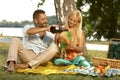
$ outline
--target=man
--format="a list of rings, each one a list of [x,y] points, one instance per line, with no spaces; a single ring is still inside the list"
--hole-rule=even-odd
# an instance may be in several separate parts
[[[11,44],[9,48],[7,61],[8,65],[7,71],[10,72],[15,71],[16,68],[35,68],[40,65],[46,62],[55,56],[55,55],[57,51],[57,47],[54,42],[54,37],[52,33],[50,31],[50,25],[48,28],[47,23],[47,18],[45,12],[42,10],[36,10],[33,14],[33,19],[34,25],[28,25],[23,28],[23,33],[24,37],[23,38],[23,42],[22,44],[20,40],[16,38],[12,39],[12,40]],[[18,59],[21,63],[18,64]]]

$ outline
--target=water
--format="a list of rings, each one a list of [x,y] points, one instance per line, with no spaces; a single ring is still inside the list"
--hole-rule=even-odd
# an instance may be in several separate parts
[[[0,27],[0,34],[1,38],[0,36],[0,42],[9,42],[13,39],[10,37],[1,37],[4,36],[10,36],[17,37],[21,39],[22,39],[23,36],[22,32],[22,28],[12,28],[4,27]]]
[[[11,42],[11,38],[0,38],[0,42]]]
[[[1,28],[0,26],[0,35],[5,36],[14,36],[23,37],[22,30],[22,28],[6,28],[8,27]]]
[[[0,42],[11,42],[11,41],[13,37],[0,37]],[[22,37],[15,37],[18,38],[22,41]]]

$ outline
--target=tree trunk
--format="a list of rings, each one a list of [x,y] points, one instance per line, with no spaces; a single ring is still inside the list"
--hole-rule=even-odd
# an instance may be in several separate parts
[[[56,11],[57,21],[59,25],[61,25],[65,23],[66,16],[67,16],[70,11],[77,9],[76,6],[75,0],[54,0],[54,3]]]

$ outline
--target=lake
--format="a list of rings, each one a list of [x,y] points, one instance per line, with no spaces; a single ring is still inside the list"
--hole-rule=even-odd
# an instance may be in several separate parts
[[[0,35],[5,36],[14,36],[23,37],[22,30],[22,28],[8,28],[4,27],[6,28],[0,27]]]
[[[23,35],[22,32],[22,28],[0,28],[0,35],[5,36],[14,36],[20,38],[22,40]],[[108,49],[108,45],[95,45],[91,44],[93,45],[89,44],[86,44],[87,49],[90,50],[102,50],[100,51],[104,50],[102,51],[107,51]],[[0,42],[10,42],[12,38],[10,37],[0,37]],[[101,48],[102,49],[100,49],[100,48]]]

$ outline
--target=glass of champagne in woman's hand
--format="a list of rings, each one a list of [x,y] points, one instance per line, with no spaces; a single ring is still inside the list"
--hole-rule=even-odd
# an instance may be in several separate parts
[[[68,43],[70,44],[66,44],[68,45],[66,46],[68,50],[74,50],[75,49],[75,45],[71,43]]]
[[[76,47],[73,43],[70,43],[70,48],[71,50],[75,50],[75,46]]]

